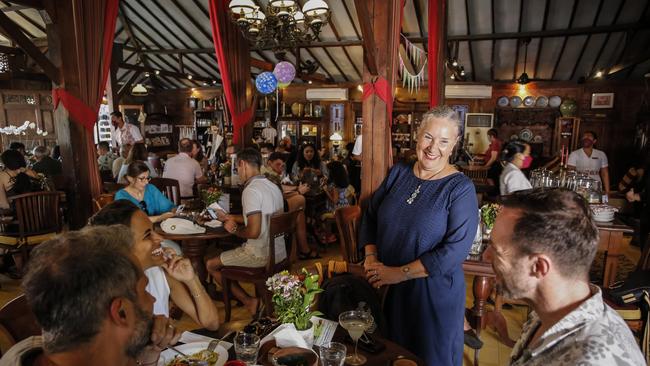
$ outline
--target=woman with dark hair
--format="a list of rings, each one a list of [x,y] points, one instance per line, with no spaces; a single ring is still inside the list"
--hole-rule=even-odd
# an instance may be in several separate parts
[[[328,176],[328,171],[326,165],[322,163],[319,155],[314,145],[310,143],[305,143],[301,148],[297,160],[293,165],[291,174],[294,180],[303,180],[304,175],[314,175],[318,177]]]
[[[521,170],[529,168],[532,162],[532,158],[530,155],[530,146],[524,142],[516,141],[510,141],[504,148],[501,153],[501,160],[504,166],[499,183],[501,195],[508,195],[514,192],[523,190],[532,189],[532,186]]]
[[[355,189],[349,182],[347,172],[344,165],[338,161],[333,161],[326,165],[330,175],[329,184],[325,190],[327,196],[326,209],[326,214],[333,214],[337,208],[351,205],[355,194]]]
[[[38,177],[37,173],[30,169],[26,168],[26,163],[22,154],[17,150],[9,150],[4,151],[0,157],[5,169],[0,174],[0,209],[11,209],[8,198],[15,195],[42,190],[41,184],[37,181]]]
[[[152,222],[157,222],[162,221],[173,216],[175,207],[173,203],[159,191],[156,187],[149,183],[150,179],[150,169],[148,165],[142,161],[136,160],[128,165],[125,177],[129,184],[128,186],[118,191],[115,195],[115,200],[126,199],[138,205],[142,210],[146,212]]]
[[[117,179],[117,183],[127,184],[129,183],[125,177],[127,173],[128,168],[132,162],[136,161],[140,161],[144,163],[148,168],[150,173],[149,177],[154,178],[158,177],[156,171],[148,160],[148,152],[145,143],[135,143],[131,149],[119,172]]]

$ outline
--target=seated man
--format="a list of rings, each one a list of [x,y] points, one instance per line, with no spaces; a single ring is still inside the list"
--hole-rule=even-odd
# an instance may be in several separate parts
[[[491,260],[497,279],[497,285],[502,287],[504,298],[525,300],[533,310],[511,354],[510,365],[544,366],[553,365],[645,365],[643,357],[631,332],[621,317],[603,302],[601,289],[589,283],[588,272],[597,250],[599,238],[597,227],[590,218],[590,210],[584,199],[575,193],[564,189],[545,190],[537,189],[528,193],[516,192],[505,200],[495,222],[487,255]]]
[[[132,244],[132,238],[126,227],[115,227],[90,228],[69,232],[40,245],[33,250],[28,269],[23,282],[26,299],[42,330],[42,336],[30,337],[14,345],[0,361],[0,366],[64,365],[69,366],[93,365],[99,366],[156,365],[161,350],[169,344],[175,344],[180,337],[180,332],[176,331],[166,317],[152,317],[153,298],[145,291],[147,280],[137,259],[130,254],[128,249]]]
[[[284,206],[281,191],[276,185],[260,173],[262,157],[259,151],[252,148],[246,148],[237,153],[237,166],[239,176],[245,187],[242,194],[242,206],[244,215],[226,215],[221,211],[219,220],[224,221],[224,228],[229,232],[243,238],[248,239],[244,245],[235,249],[223,252],[219,256],[209,259],[206,264],[207,269],[217,282],[221,285],[221,276],[220,269],[224,266],[237,266],[259,268],[267,265],[269,254],[269,224],[270,216],[284,210]],[[232,289],[234,296],[241,301],[252,314],[256,313],[259,299],[250,297],[238,284],[233,284]],[[279,262],[287,257],[285,244],[283,236],[275,239],[275,261]]]
[[[313,253],[307,242],[307,234],[305,214],[304,210],[306,202],[305,198],[303,194],[309,191],[309,184],[292,185],[290,181],[286,180],[285,164],[284,160],[285,154],[278,152],[274,152],[270,154],[265,166],[262,169],[262,173],[282,190],[284,198],[287,202],[289,212],[299,209],[303,209],[297,217],[296,237],[299,249],[298,256],[300,260],[321,258],[317,253]]]
[[[179,183],[181,197],[191,197],[194,195],[193,190],[194,183],[206,183],[207,179],[204,175],[200,165],[191,155],[194,148],[192,140],[184,138],[179,141],[179,154],[167,160],[164,167],[163,178],[169,178],[177,180]]]
[[[99,170],[102,171],[112,171],[113,162],[117,157],[111,152],[110,147],[107,141],[100,141],[97,146],[97,150],[98,158],[97,158]]]
[[[101,226],[120,224],[128,226],[131,230],[133,237],[132,253],[140,262],[148,279],[147,291],[154,296],[155,300],[153,314],[169,316],[169,299],[173,300],[176,305],[199,325],[211,330],[216,330],[219,326],[219,316],[215,305],[206,292],[200,280],[197,276],[188,258],[178,257],[173,249],[161,249],[162,237],[153,230],[153,225],[147,214],[129,200],[117,200],[104,207],[90,219],[90,225]]]
[[[37,172],[49,177],[60,175],[62,174],[62,165],[60,161],[54,159],[49,156],[49,149],[45,146],[38,146],[33,149],[33,154],[35,158],[36,162],[33,164],[32,169]]]

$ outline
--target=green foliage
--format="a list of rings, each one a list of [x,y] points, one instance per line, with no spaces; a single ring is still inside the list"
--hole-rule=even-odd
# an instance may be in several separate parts
[[[293,323],[299,331],[309,329],[311,317],[322,315],[321,312],[311,310],[317,294],[323,291],[319,286],[318,281],[320,277],[316,274],[310,274],[303,268],[300,275],[292,275],[287,271],[283,271],[274,275],[266,281],[269,290],[273,293],[272,299],[278,320],[283,323]]]
[[[494,203],[489,203],[491,204],[486,204],[481,207],[481,217],[483,222],[488,229],[492,229],[497,215],[500,207],[499,205]]]

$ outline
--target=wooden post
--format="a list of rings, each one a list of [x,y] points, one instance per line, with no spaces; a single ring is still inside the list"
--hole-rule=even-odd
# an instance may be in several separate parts
[[[118,96],[119,86],[118,88],[117,72],[119,68],[119,65],[122,61],[123,56],[122,51],[122,44],[114,43],[112,54],[112,61],[110,67],[109,76],[107,80],[106,93],[108,101],[109,111],[111,113],[119,110],[119,102],[121,98]]]
[[[384,77],[391,86],[391,92],[394,88],[397,68],[397,47],[399,40],[401,0],[356,0],[355,4],[367,8],[367,14],[358,13],[362,30],[370,28],[370,36],[372,40],[364,41],[364,54],[375,54],[374,63],[372,58],[364,58],[363,83],[371,83],[378,76]],[[376,95],[372,95],[362,102],[363,130],[361,201],[368,199],[381,184],[392,164],[391,143],[390,145],[391,131],[390,127],[392,116],[388,115],[387,104]],[[373,47],[373,43],[375,48],[368,51],[365,47]],[[377,75],[370,71],[376,67]],[[364,30],[364,39],[368,36]]]

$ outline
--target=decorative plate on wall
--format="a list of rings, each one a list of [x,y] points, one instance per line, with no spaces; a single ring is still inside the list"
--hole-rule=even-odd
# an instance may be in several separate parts
[[[530,129],[526,128],[520,131],[519,136],[521,140],[529,142],[531,141],[533,137],[533,133]]]
[[[560,106],[562,102],[562,100],[560,96],[553,96],[549,98],[549,106],[553,108],[556,108]]]
[[[548,102],[549,102],[548,98],[545,96],[539,96],[536,101],[536,107],[542,107],[540,108],[546,107],[548,106]]]
[[[532,96],[528,96],[524,98],[523,102],[525,107],[530,107],[534,106],[535,102],[535,98]]]
[[[541,135],[535,135],[533,139],[533,142],[538,143],[544,142],[543,141],[543,139]]]
[[[511,107],[515,107],[514,108],[521,106],[522,102],[522,99],[518,96],[513,96],[512,98],[511,96],[510,103]]]
[[[497,105],[500,107],[506,107],[508,106],[510,102],[508,98],[509,97],[504,96],[500,96],[497,101]]]

